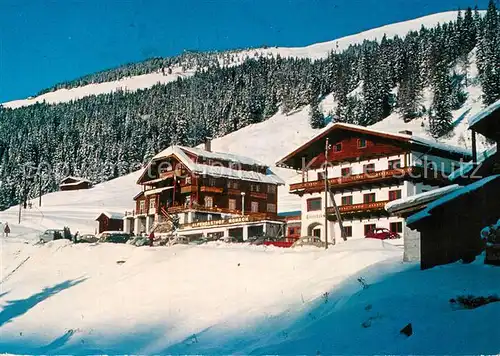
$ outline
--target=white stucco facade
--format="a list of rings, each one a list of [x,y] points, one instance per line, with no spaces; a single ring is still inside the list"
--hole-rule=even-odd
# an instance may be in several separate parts
[[[355,184],[340,190],[336,189],[334,196],[337,206],[362,204],[367,203],[365,195],[370,194],[373,202],[383,207],[385,202],[395,199],[390,192],[396,192],[398,198],[403,198],[434,189],[439,186],[414,181],[410,178],[406,178],[390,185],[382,184]],[[348,228],[350,234],[349,238],[364,238],[366,229],[375,227],[387,229],[398,232],[403,239],[408,231],[403,218],[395,216],[390,216],[384,211],[378,211],[369,216],[359,218],[354,215],[342,214],[343,225]],[[301,198],[301,227],[302,235],[318,235],[324,242],[325,236],[325,196],[324,192],[304,193]],[[357,175],[363,173],[366,165],[374,164],[374,172],[387,171],[390,167],[390,162],[396,160],[400,161],[400,167],[422,167],[421,153],[415,152],[378,158],[340,164],[328,168],[328,179],[341,177],[343,168],[350,168],[350,175]],[[328,240],[333,243],[342,241],[339,223],[335,221],[328,221]],[[454,161],[428,155],[427,162],[435,161],[438,168],[448,173]],[[320,180],[324,169],[309,170],[305,173],[304,180],[310,182]],[[310,199],[321,199],[321,209],[316,205],[316,209],[312,210],[308,207]],[[326,200],[327,207],[333,207],[329,194]]]

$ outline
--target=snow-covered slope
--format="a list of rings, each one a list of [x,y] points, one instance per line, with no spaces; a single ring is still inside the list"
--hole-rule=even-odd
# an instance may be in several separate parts
[[[33,200],[33,209],[22,210],[22,223],[20,227],[15,224],[18,219],[18,207],[12,207],[0,213],[0,222],[8,221],[14,229],[22,228],[25,234],[33,235],[33,230],[43,230],[47,228],[57,228],[67,225],[71,227],[72,231],[93,232],[96,225],[94,220],[102,211],[121,212],[133,209],[133,197],[141,188],[135,184],[139,173],[135,173],[98,185],[90,190],[58,192],[44,195],[42,208],[38,208],[38,200]],[[279,187],[278,208],[279,212],[296,210],[300,210],[300,198],[288,193],[288,184],[296,182],[300,179],[300,174],[292,170],[275,167],[274,163],[299,146],[318,134],[320,130],[311,129],[308,120],[309,107],[307,106],[288,115],[278,113],[266,121],[246,127],[223,137],[212,140],[212,150],[247,156],[270,165],[275,173],[287,182],[287,185]],[[480,96],[481,92],[478,87],[472,86],[467,88],[468,98],[463,107],[452,113],[457,124],[452,134],[438,141],[462,147],[471,148],[470,134],[467,128],[468,118],[478,112],[482,107]],[[427,132],[428,122],[426,117],[405,124],[398,113],[394,113],[372,127],[389,132],[397,132],[401,130],[410,130],[416,135],[432,140]],[[336,102],[330,94],[322,102],[322,109],[326,113],[335,108]],[[479,146],[487,148],[486,141],[478,139]],[[430,105],[429,98],[422,105]]]
[[[304,47],[297,47],[293,48],[281,47],[260,48],[240,51],[231,51],[232,56],[236,58],[236,62],[229,65],[235,65],[242,63],[245,59],[254,57],[255,55],[272,56],[308,58],[317,59],[326,57],[332,51],[341,51],[353,44],[361,43],[365,40],[377,40],[382,38],[385,33],[389,39],[397,35],[401,37],[412,31],[420,30],[420,26],[433,27],[438,24],[456,20],[457,14],[456,10],[430,15],[407,21],[387,25],[352,35],[326,42],[314,44]],[[153,73],[125,78],[121,80],[95,84],[91,84],[77,88],[56,90],[36,97],[6,102],[1,105],[5,107],[15,108],[30,105],[39,102],[56,103],[79,99],[86,96],[112,92],[118,90],[127,90],[132,91],[147,88],[159,83],[167,83],[181,77],[186,77],[193,74],[194,70],[183,71],[180,67],[176,67],[170,75],[163,76],[162,73]],[[218,60],[224,65],[222,52]]]
[[[173,69],[172,74],[168,74],[164,75],[160,72],[151,73],[142,75],[124,78],[116,81],[97,83],[69,89],[61,89],[43,94],[32,98],[11,101],[1,104],[5,107],[14,108],[31,105],[40,102],[44,102],[52,104],[80,99],[87,96],[96,95],[118,91],[134,91],[151,87],[157,84],[165,84],[194,74],[195,70],[184,71],[178,67]]]
[[[474,310],[457,309],[449,300],[460,295],[488,296],[500,293],[498,268],[479,264],[465,265],[456,264],[421,272],[415,265],[401,263],[401,249],[381,241],[367,239],[353,240],[328,249],[281,249],[273,247],[217,244],[148,248],[111,244],[89,245],[58,241],[44,245],[31,245],[7,239],[1,239],[2,281],[0,285],[0,352],[22,354],[482,354],[497,354],[500,335],[495,316],[500,314],[500,303],[493,303]],[[400,330],[411,322],[414,334],[409,337],[400,334]]]

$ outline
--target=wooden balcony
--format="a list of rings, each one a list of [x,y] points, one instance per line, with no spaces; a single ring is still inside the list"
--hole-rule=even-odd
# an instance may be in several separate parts
[[[385,199],[385,201],[381,201],[366,203],[347,205],[338,206],[341,216],[353,216],[366,217],[377,214],[386,216],[388,214],[385,209],[385,205],[390,201]],[[337,218],[334,207],[327,207],[327,213],[329,220],[336,220]]]
[[[266,193],[254,192],[250,192],[249,195],[251,197],[259,199],[263,199],[267,200],[267,195]]]
[[[190,193],[194,191],[196,191],[196,186],[188,185],[186,186],[182,186],[180,190],[181,192],[181,194]]]
[[[244,215],[238,216],[225,219],[220,219],[205,221],[200,221],[189,223],[183,224],[179,227],[182,229],[191,228],[212,227],[222,225],[229,225],[246,223],[253,222],[257,222],[265,220],[276,220],[276,214],[260,213],[251,213]]]
[[[427,170],[420,167],[404,167],[406,168],[389,169],[385,170],[346,176],[342,177],[330,178],[329,181],[330,186],[333,190],[360,185],[385,182],[389,183],[406,179],[411,179],[429,181],[444,182],[446,178],[443,173],[435,171],[429,169]],[[313,181],[290,184],[290,193],[298,193],[296,194],[310,193],[324,191],[324,180],[317,180]]]
[[[220,194],[223,193],[224,189],[220,187],[205,186],[201,186],[200,189],[201,192],[207,192]]]

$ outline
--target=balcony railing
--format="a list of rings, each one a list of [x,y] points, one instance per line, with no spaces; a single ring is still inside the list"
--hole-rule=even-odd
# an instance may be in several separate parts
[[[407,167],[403,168],[391,169],[385,170],[346,176],[344,177],[330,178],[329,181],[330,186],[339,186],[337,187],[352,185],[360,183],[373,182],[385,180],[389,178],[404,178],[412,175],[423,174],[424,170],[420,167]],[[320,191],[324,190],[324,180],[314,180],[316,181],[303,182],[292,184],[290,186],[290,192],[311,191]]]
[[[340,214],[343,215],[355,214],[362,213],[360,214],[377,212],[378,211],[385,212],[385,206],[390,200],[385,200],[381,201],[366,203],[347,205],[343,205],[338,207]],[[332,217],[336,219],[336,215],[334,207],[327,207],[327,214]]]
[[[225,219],[220,219],[205,221],[197,221],[195,222],[182,224],[180,227],[182,229],[189,228],[206,227],[210,227],[222,225],[227,225],[244,223],[251,222],[257,222],[265,220],[276,220],[276,214],[260,213],[252,213],[242,216],[238,216]]]

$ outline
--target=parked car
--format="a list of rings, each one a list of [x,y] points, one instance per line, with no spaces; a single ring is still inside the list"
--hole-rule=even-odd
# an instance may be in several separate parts
[[[131,237],[127,242],[127,244],[130,244],[138,247],[143,246],[148,246],[150,245],[150,241],[148,237],[144,236],[134,236],[136,237]]]
[[[262,245],[266,243],[267,242],[271,242],[276,241],[279,239],[278,238],[270,236],[262,235],[259,235],[251,237],[245,242],[249,242],[252,245]]]
[[[228,243],[235,243],[242,242],[242,239],[236,237],[228,236],[224,236],[218,239],[220,240],[217,241]]]
[[[395,239],[400,238],[400,235],[397,233],[385,228],[374,228],[374,229],[365,234],[365,238],[371,238],[383,240],[388,239]]]
[[[120,231],[105,231],[100,234],[99,238],[99,242],[118,243],[126,243],[131,237],[131,235],[127,233]]]
[[[200,239],[193,240],[188,243],[190,245],[201,245],[207,243],[212,240],[207,238],[198,238]]]
[[[319,237],[315,236],[303,236],[293,243],[292,247],[312,246],[319,247],[324,247],[326,243],[322,241]]]
[[[84,234],[82,235],[77,237],[76,243],[94,243],[99,241],[99,240],[96,235],[90,234]]]
[[[45,242],[61,239],[64,237],[64,230],[62,229],[49,229],[44,232],[44,233],[40,235],[40,241]]]

